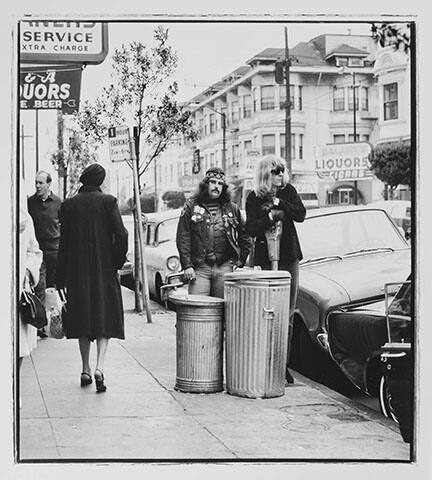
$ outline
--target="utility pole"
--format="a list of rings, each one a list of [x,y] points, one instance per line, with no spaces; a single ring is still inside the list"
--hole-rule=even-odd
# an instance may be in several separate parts
[[[357,109],[356,94],[355,71],[352,71],[352,75],[353,83],[352,87],[353,91],[353,134],[354,142],[357,142],[357,134],[356,113]],[[356,179],[354,182],[354,205],[358,205],[358,183]]]
[[[287,27],[285,27],[285,82],[286,92],[285,115],[285,154],[288,174],[291,179],[292,166],[291,155],[291,112],[290,89],[290,64],[288,44],[288,34]]]
[[[21,124],[21,133],[20,138],[21,142],[21,166],[22,170],[21,175],[24,180],[25,178],[25,171],[24,152],[24,142],[25,138],[28,138],[32,136],[30,135],[25,135],[24,130],[24,126],[25,125]]]
[[[226,171],[226,116],[225,112],[221,112],[220,114],[222,119],[222,132],[223,136],[222,141],[222,169],[225,173]],[[215,110],[216,113],[220,113],[218,112]]]
[[[39,170],[39,110],[35,108],[35,150],[36,166],[35,165],[36,174]]]

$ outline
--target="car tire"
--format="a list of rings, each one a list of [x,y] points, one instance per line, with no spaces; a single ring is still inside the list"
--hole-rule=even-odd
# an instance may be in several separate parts
[[[391,401],[391,395],[389,391],[387,381],[384,375],[380,378],[379,391],[379,402],[381,411],[384,416],[393,420],[398,423],[398,421],[393,409]]]

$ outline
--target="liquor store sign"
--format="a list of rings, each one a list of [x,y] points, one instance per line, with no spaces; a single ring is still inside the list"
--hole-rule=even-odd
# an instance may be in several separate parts
[[[61,110],[65,113],[70,114],[78,110],[80,97],[81,75],[81,67],[76,67],[70,70],[62,69],[29,69],[20,72],[20,83],[19,88],[20,92],[20,109],[54,109]]]
[[[372,180],[374,176],[370,167],[369,156],[371,149],[370,143],[365,142],[355,142],[351,143],[331,144],[316,147],[315,152],[315,166],[319,178],[324,179],[332,179],[336,181],[343,180]]]
[[[38,21],[20,21],[20,62],[25,63],[40,63],[44,64],[75,63],[98,64],[104,60],[108,51],[108,35],[107,24],[102,22]]]

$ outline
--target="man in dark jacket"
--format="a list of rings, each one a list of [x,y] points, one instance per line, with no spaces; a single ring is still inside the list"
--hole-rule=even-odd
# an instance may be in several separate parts
[[[197,193],[186,202],[179,220],[176,241],[185,278],[189,282],[189,294],[209,295],[223,298],[224,294],[223,276],[234,269],[243,266],[250,252],[251,240],[245,229],[244,223],[238,206],[231,201],[224,173],[219,167],[212,167],[206,173],[204,180],[200,183]]]

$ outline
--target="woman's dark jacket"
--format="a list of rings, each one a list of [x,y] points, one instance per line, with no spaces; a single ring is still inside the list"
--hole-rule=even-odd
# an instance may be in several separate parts
[[[180,261],[183,269],[191,267],[198,267],[205,262],[207,251],[209,247],[209,228],[211,215],[204,202],[199,204],[196,199],[192,198],[186,202],[180,217],[177,230],[176,241],[180,257]],[[221,204],[224,230],[229,245],[229,249],[226,253],[226,260],[234,260],[241,266],[243,266],[249,254],[251,247],[251,240],[245,229],[244,221],[241,217],[241,213],[237,205],[231,202]]]
[[[67,287],[68,323],[66,329],[68,338],[77,338],[85,336],[93,340],[98,336],[124,338],[124,317],[120,285],[117,276],[117,270],[121,268],[126,259],[128,244],[128,233],[123,224],[115,197],[102,193],[97,186],[83,186],[77,195],[64,201],[60,210],[60,243],[58,256],[56,284],[58,288]]]
[[[301,260],[303,257],[297,233],[293,222],[303,222],[306,215],[306,210],[299,195],[296,190],[291,184],[287,184],[283,189],[279,190],[276,196],[280,199],[279,206],[270,207],[272,203],[271,199],[265,199],[257,196],[253,190],[248,196],[246,203],[246,230],[252,237],[256,237],[255,246],[254,261],[255,265],[259,265],[265,268],[269,268],[269,263],[267,244],[265,236],[265,232],[270,229],[275,222],[270,219],[268,215],[270,208],[280,209],[284,212],[285,216],[280,244],[280,264],[286,264],[291,262],[296,259]]]

